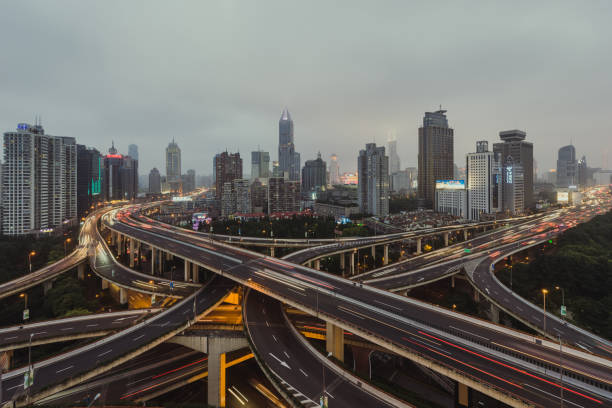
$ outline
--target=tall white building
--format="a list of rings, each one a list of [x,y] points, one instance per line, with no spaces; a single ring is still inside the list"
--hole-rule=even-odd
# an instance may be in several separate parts
[[[437,180],[435,189],[436,205],[436,211],[440,213],[445,213],[463,218],[467,218],[467,195],[465,187],[465,182],[462,180]]]
[[[491,214],[501,211],[502,207],[502,192],[501,171],[500,154],[488,151],[488,142],[484,141],[477,141],[477,151],[466,155],[467,200],[468,219],[472,220],[479,220],[482,215]]]
[[[15,132],[4,132],[4,157],[2,186],[3,233],[7,235],[19,235],[35,233],[67,224],[74,224],[77,216],[77,164],[76,143],[75,138],[46,135],[42,126],[21,123]]]
[[[389,159],[385,154],[385,147],[376,147],[376,143],[368,143],[365,150],[360,150],[358,161],[358,199],[360,212],[370,214],[377,216],[386,216],[389,212]]]
[[[166,174],[167,182],[171,183],[174,182],[180,182],[181,178],[181,150],[178,145],[177,145],[174,140],[167,146],[166,151]]]

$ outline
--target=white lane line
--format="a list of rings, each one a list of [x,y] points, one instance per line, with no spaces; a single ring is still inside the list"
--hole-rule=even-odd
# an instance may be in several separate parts
[[[34,336],[47,333],[46,331],[42,331],[40,332],[36,332],[31,335]]]
[[[64,331],[73,330],[73,327],[68,327],[70,328],[62,328],[61,331]]]
[[[11,336],[13,337],[8,337],[3,340],[9,340],[16,339],[19,337],[17,336]]]
[[[289,354],[285,351],[284,350],[284,354],[285,354],[287,358],[290,358]]]
[[[86,327],[94,327],[99,325],[97,324],[90,324],[86,325]]]
[[[66,367],[60,370],[56,371],[56,373],[60,373],[64,371],[68,370],[74,367],[74,365],[73,365]]]
[[[388,304],[377,300],[374,300],[374,302],[381,304],[386,306],[397,310],[402,311],[402,308],[401,308],[391,305]]]
[[[456,327],[448,325],[450,326],[448,327],[465,333],[466,333],[471,335],[485,340],[490,341],[490,339],[473,333],[465,330],[460,329]]]
[[[435,349],[439,351],[448,355],[451,355],[452,353],[448,351],[444,350],[440,348],[427,343],[420,339],[410,336],[413,340],[426,346],[427,347]]]
[[[534,386],[525,383],[523,385],[534,389],[544,394],[548,395],[557,399],[560,399],[560,396],[555,395],[542,390]],[[566,399],[564,399],[563,402],[571,404],[581,408],[585,408],[583,406],[575,403]]]
[[[275,335],[272,335],[273,339],[274,337],[275,342],[278,342],[277,337],[276,339]]]
[[[108,350],[102,353],[98,354],[98,357],[102,356],[111,352],[113,350],[111,349]]]
[[[366,319],[365,318],[359,314],[350,309],[348,309],[342,306],[338,306],[338,309],[350,314],[362,320]]]
[[[297,290],[290,288],[286,288],[289,290],[301,296],[308,296],[305,293],[297,291]]]
[[[20,384],[19,384],[15,386],[8,388],[7,387],[7,391],[9,391],[16,388],[21,387],[25,384],[22,383]]]
[[[298,370],[306,377],[308,377],[307,373],[306,373],[301,369]]]
[[[133,341],[136,341],[144,337],[144,334],[141,335],[133,339]]]
[[[266,326],[269,327],[270,327],[270,326],[267,320],[266,321]]]

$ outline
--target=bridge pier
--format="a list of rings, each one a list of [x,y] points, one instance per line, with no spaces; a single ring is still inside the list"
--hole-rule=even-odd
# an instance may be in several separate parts
[[[346,265],[346,260],[345,255],[346,254],[342,253],[340,255],[339,253],[340,261],[340,269],[342,273],[343,277],[345,274]]]
[[[383,261],[383,266],[388,264],[389,262],[389,244],[386,244],[382,247],[384,248]]]
[[[151,266],[151,275],[155,275],[155,267],[156,259],[157,253],[156,255],[157,250],[152,246],[151,247],[151,256],[150,260]]]
[[[355,252],[351,252],[350,254],[349,261],[350,275],[354,275],[355,273]]]
[[[451,278],[451,288],[455,288],[455,275],[452,275]]]
[[[443,234],[444,242],[444,246],[447,247],[449,243],[449,232],[444,232]]]
[[[500,313],[500,309],[495,305],[492,303],[491,302],[490,307],[491,321],[494,323],[499,324],[500,320],[499,317]]]
[[[109,288],[109,281],[105,280],[106,279],[101,279],[101,286],[102,290],[105,290]]]
[[[164,251],[160,249],[157,250],[158,258],[158,271],[160,275],[160,277],[163,273],[163,255]]]
[[[422,253],[422,238],[418,237],[416,241],[417,242],[417,246],[416,253],[418,255]]]
[[[474,294],[473,293],[473,298],[475,302],[479,302],[480,300],[480,295],[478,291],[474,288],[473,290]]]
[[[84,263],[82,263],[78,265],[77,270],[77,276],[79,280],[84,280],[85,278],[85,274],[86,264]]]
[[[320,270],[320,259],[316,259],[314,262],[314,269],[316,270]]]
[[[193,283],[199,283],[199,265],[192,263],[192,275]]]
[[[120,234],[118,234],[117,239],[117,253],[120,257],[122,255],[123,241],[123,236]]]
[[[472,390],[467,385],[457,382],[456,381],[455,392],[455,407],[470,407],[472,400]]]
[[[51,290],[53,286],[53,282],[51,281],[45,281],[43,284],[43,294],[45,295],[47,294],[49,290]]]
[[[376,249],[374,245],[371,248],[371,254],[373,259],[375,260],[376,258]]]
[[[119,303],[123,305],[127,304],[128,302],[128,294],[127,289],[123,288],[119,288]]]
[[[208,379],[207,383],[208,405],[216,407],[226,407],[226,353],[248,346],[244,338],[234,338],[208,337]]]
[[[173,259],[173,255],[171,253],[167,252],[165,254],[166,261],[171,261]]]
[[[184,260],[184,280],[185,282],[189,282],[190,278],[191,268],[191,262],[187,260]]]
[[[10,371],[12,363],[13,355],[13,350],[8,350],[1,353],[0,354],[0,372],[2,373]]]
[[[135,239],[131,238],[129,240],[129,266],[130,268],[134,268],[134,250],[135,252],[134,240]]]
[[[270,249],[270,255],[271,257],[275,257],[275,247],[271,246]]]
[[[464,241],[467,241],[468,239],[468,234],[469,234],[467,229],[464,229],[463,232],[464,237]]]
[[[344,333],[343,329],[331,323],[326,322],[326,351],[333,354],[331,355],[340,361],[344,362]]]

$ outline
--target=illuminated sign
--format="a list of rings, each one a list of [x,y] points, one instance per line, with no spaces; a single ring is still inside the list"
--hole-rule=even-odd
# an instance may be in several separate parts
[[[437,189],[454,190],[458,190],[465,189],[465,181],[463,180],[436,180],[436,183],[435,188]]]
[[[108,158],[120,158],[124,157],[120,154],[109,154],[104,157]]]
[[[172,201],[175,202],[188,202],[192,201],[192,198],[189,196],[174,196],[173,198],[172,196]]]
[[[506,166],[506,183],[508,184],[512,184],[513,182],[513,168],[512,166],[508,166],[507,168]]]
[[[19,123],[17,127],[18,130],[28,130],[29,128],[29,124],[25,123]]]
[[[557,194],[557,202],[560,203],[568,203],[569,201],[569,192],[567,191],[558,191]]]

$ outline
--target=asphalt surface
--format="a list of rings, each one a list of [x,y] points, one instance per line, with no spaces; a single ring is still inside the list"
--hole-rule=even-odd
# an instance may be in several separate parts
[[[146,227],[134,220],[125,222],[115,223],[111,227],[122,233],[170,250],[176,255],[195,261],[232,279],[284,301],[290,300],[307,310],[315,310],[323,319],[327,316],[342,322],[349,330],[369,334],[407,350],[419,353],[483,382],[542,406],[549,406],[560,390],[559,380],[550,370],[558,359],[556,351],[503,334],[477,323],[468,324],[464,319],[450,317],[445,313],[431,306],[417,307],[414,301],[357,285],[353,282],[273,258],[216,243],[183,236],[167,229]],[[612,403],[609,394],[582,383],[565,386],[565,398],[583,406],[599,406],[600,402]],[[563,355],[563,366],[566,374],[573,370],[610,382],[612,378],[610,366]],[[531,357],[538,365],[533,365],[515,357],[516,351],[509,351],[508,343],[526,360],[526,354],[516,347],[519,343],[531,350]],[[504,361],[491,364],[493,357]],[[499,340],[502,346],[494,345],[493,339]],[[545,369],[542,365],[551,366]]]
[[[246,297],[244,305],[244,321],[247,332],[261,359],[272,372],[277,374],[277,378],[287,393],[291,395],[305,407],[318,407],[324,388],[332,407],[393,407],[394,405],[381,400],[349,382],[326,367],[296,338],[283,317],[280,302],[251,290]]]

